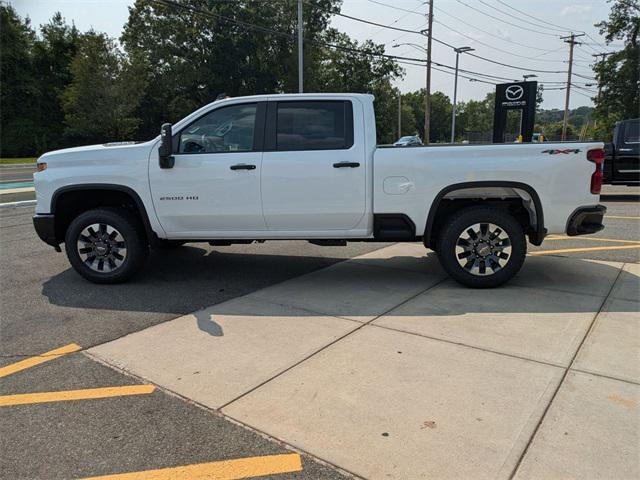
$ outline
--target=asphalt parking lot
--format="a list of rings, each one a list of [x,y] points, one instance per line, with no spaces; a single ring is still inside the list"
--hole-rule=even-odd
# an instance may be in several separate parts
[[[144,273],[133,282],[122,286],[99,286],[85,282],[71,270],[63,254],[57,254],[37,238],[31,223],[32,207],[0,208],[1,291],[0,358],[0,477],[10,479],[79,478],[131,473],[127,478],[143,478],[157,468],[156,478],[250,478],[327,478],[580,477],[637,478],[640,473],[638,404],[640,400],[638,285],[640,253],[640,204],[635,190],[608,186],[606,229],[595,236],[579,238],[551,237],[539,248],[531,248],[525,267],[512,286],[487,292],[463,290],[446,279],[433,256],[417,245],[353,244],[346,247],[320,247],[301,242],[268,242],[262,245],[215,248],[199,243],[170,252],[154,252]]]

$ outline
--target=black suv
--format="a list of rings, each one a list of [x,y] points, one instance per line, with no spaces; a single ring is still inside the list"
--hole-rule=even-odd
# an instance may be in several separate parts
[[[613,136],[613,142],[604,145],[606,154],[603,171],[604,175],[604,179],[603,183],[610,184],[627,185],[631,186],[636,185],[640,185],[640,119],[631,119],[622,121],[616,123]]]

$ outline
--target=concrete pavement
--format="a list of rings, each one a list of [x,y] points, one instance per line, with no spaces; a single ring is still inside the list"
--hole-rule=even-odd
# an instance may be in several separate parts
[[[90,349],[88,355],[207,407],[355,475],[367,478],[546,478],[637,478],[640,474],[640,376],[636,366],[640,357],[639,314],[640,273],[636,265],[557,258],[529,257],[512,286],[488,291],[469,291],[447,280],[432,255],[423,256],[415,245],[394,245],[258,291]]]
[[[253,472],[277,462],[272,478],[347,478],[331,461],[352,455],[348,468],[375,478],[389,467],[391,478],[417,476],[503,476],[510,466],[519,476],[605,478],[636,475],[638,359],[638,265],[615,263],[640,261],[640,211],[637,202],[608,202],[607,230],[591,237],[550,239],[540,248],[533,248],[522,273],[504,288],[483,292],[461,289],[444,278],[433,254],[416,245],[351,244],[346,247],[319,247],[299,241],[214,248],[199,243],[169,252],[153,252],[146,269],[133,283],[117,286],[97,286],[84,281],[70,269],[65,257],[37,240],[31,221],[33,207],[0,209],[0,334],[0,370],[65,345],[77,342],[82,349],[0,378],[0,450],[0,479],[71,478],[132,472],[133,478],[173,478],[180,472],[215,472],[235,466]],[[111,368],[84,351],[94,345],[112,349],[122,341],[139,350],[111,360]],[[81,400],[18,405],[14,403],[64,397],[71,391]],[[301,471],[292,470],[292,447],[314,453],[300,456]],[[478,460],[476,473],[468,475],[469,461],[456,466],[465,455]],[[581,375],[610,382],[571,383]],[[96,389],[107,388],[112,397],[96,398]],[[166,346],[165,355],[156,355],[155,344]],[[130,387],[148,392],[124,396]],[[604,262],[584,262],[580,257],[599,259]],[[149,370],[135,374],[146,362]]]

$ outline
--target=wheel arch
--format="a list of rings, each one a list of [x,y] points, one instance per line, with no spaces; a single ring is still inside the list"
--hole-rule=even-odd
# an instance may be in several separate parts
[[[504,201],[509,198],[511,202],[519,202],[526,211],[529,219],[527,233],[530,242],[535,245],[540,245],[546,234],[544,226],[544,214],[539,195],[534,188],[525,183],[508,181],[477,181],[453,184],[442,189],[435,197],[428,214],[423,240],[424,244],[428,247],[434,247],[439,230],[438,221],[440,216],[449,212],[445,205],[448,200],[459,200],[457,209],[476,204],[492,203],[496,206],[504,205]],[[507,195],[505,191],[501,193],[498,189],[507,189],[516,193],[517,197]],[[527,205],[528,199],[520,195],[518,191],[526,193],[530,199],[531,205]],[[466,190],[466,194],[461,193]]]
[[[148,241],[153,243],[157,237],[151,226],[147,210],[142,200],[135,190],[127,186],[118,184],[83,184],[61,187],[54,192],[51,198],[50,211],[55,217],[55,232],[56,240],[60,243],[64,237],[66,230],[74,217],[83,212],[93,208],[109,206],[123,206],[136,215],[143,225]]]

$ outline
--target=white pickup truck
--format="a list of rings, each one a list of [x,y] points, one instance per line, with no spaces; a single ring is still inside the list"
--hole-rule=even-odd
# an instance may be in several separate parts
[[[548,233],[578,235],[601,231],[605,207],[598,204],[602,177],[603,143],[543,143],[492,145],[440,145],[409,147],[377,147],[373,96],[362,94],[294,94],[253,96],[225,99],[209,104],[173,125],[163,124],[160,136],[148,142],[98,145],[49,152],[39,157],[35,182],[37,202],[34,226],[41,239],[59,250],[63,241],[70,263],[85,279],[102,284],[126,281],[143,266],[149,248],[205,241],[217,246],[275,239],[299,239],[325,245],[342,245],[349,241],[420,242],[436,252],[444,268],[455,280],[470,287],[494,287],[513,277],[523,265],[528,241],[539,246]]]

